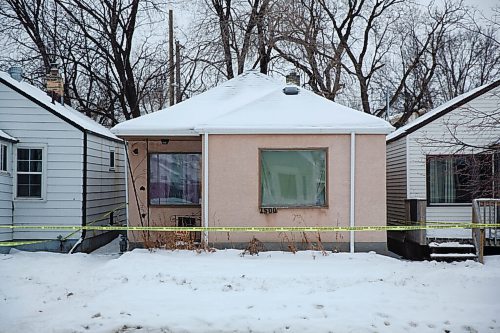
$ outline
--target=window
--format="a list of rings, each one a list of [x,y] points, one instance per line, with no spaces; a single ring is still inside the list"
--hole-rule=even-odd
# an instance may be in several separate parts
[[[6,172],[8,171],[7,167],[8,163],[7,154],[8,154],[7,145],[3,144],[0,144],[0,172]]]
[[[326,206],[326,149],[311,149],[307,150],[261,150],[260,158],[261,198],[261,207],[322,207]]]
[[[197,153],[158,153],[149,155],[149,203],[152,205],[199,205],[201,196],[201,154]]]
[[[427,180],[428,200],[429,204],[450,204],[471,203],[474,198],[487,198],[493,195],[493,181],[492,154],[479,154],[477,155],[456,155],[428,156],[427,161]]]
[[[114,170],[115,168],[115,152],[114,148],[111,148],[109,152],[109,168],[110,170]]]
[[[22,198],[42,198],[42,194],[43,152],[43,148],[17,148],[17,197]]]

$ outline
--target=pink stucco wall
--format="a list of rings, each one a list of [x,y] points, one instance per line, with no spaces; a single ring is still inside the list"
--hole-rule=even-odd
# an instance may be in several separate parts
[[[350,205],[350,135],[209,135],[209,226],[348,226]],[[259,177],[259,151],[263,148],[326,148],[328,152],[327,193],[328,206],[324,208],[280,209],[274,214],[259,214],[259,197],[260,186]],[[147,153],[162,152],[202,152],[202,137],[171,137],[168,144],[162,144],[158,139],[128,138],[128,148],[132,173],[129,173],[129,224],[133,226],[142,224],[151,226],[174,225],[171,221],[172,215],[200,215],[203,207],[169,207],[148,206],[147,197],[148,186],[147,175]],[[356,158],[355,221],[356,225],[386,225],[385,135],[356,135]],[[264,242],[303,242],[304,234],[294,233],[230,233],[210,232],[209,243],[246,243],[254,236]],[[322,234],[308,233],[304,235],[312,242],[316,242],[320,236],[323,243],[329,242],[346,245],[349,241],[349,232],[331,232]],[[355,242],[379,243],[386,244],[386,232],[355,232]],[[129,237],[132,242],[143,242],[145,233],[129,232]],[[149,233],[150,242],[162,241],[163,233]]]
[[[209,135],[209,226],[349,226],[350,192],[350,135]],[[279,209],[275,214],[259,214],[259,193],[260,189],[259,176],[259,148],[328,148],[328,171],[327,178],[328,208]],[[385,225],[386,210],[385,163],[385,135],[356,135],[356,158],[355,219],[356,225]],[[291,239],[300,242],[304,236],[300,234],[256,233],[222,233],[212,232],[209,236],[209,242],[238,243],[247,242],[254,236],[263,242],[286,242]],[[355,242],[363,242],[386,243],[386,232],[356,232]],[[349,234],[344,232],[320,234],[321,242],[349,243]],[[315,241],[319,237],[315,232],[306,235],[310,241]]]
[[[129,226],[139,226],[142,224],[146,226],[175,226],[175,222],[171,218],[176,215],[188,215],[201,216],[201,206],[184,207],[160,206],[148,206],[148,182],[147,178],[148,174],[147,164],[148,154],[152,153],[167,152],[201,152],[201,137],[170,137],[168,144],[162,144],[159,139],[133,138],[127,139],[128,145],[128,152],[130,163],[130,170],[128,170],[129,222]],[[146,232],[128,232],[129,240],[134,243],[142,243],[145,239],[150,242],[152,246],[161,245],[170,233]]]

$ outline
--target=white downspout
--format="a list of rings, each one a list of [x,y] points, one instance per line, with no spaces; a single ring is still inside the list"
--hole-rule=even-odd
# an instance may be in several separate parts
[[[127,229],[129,226],[129,198],[128,179],[128,175],[129,171],[128,170],[129,166],[129,162],[127,157],[128,155],[128,142],[125,141],[124,144],[123,149],[125,165],[124,164],[125,174],[125,211],[126,217],[125,215]]]
[[[355,147],[356,141],[355,134],[353,131],[351,134],[350,167],[350,227],[355,227],[355,155],[356,151]],[[354,230],[350,230],[350,253],[354,253],[355,247],[354,249],[355,234]]]
[[[203,225],[206,229],[209,226],[208,219],[209,214],[208,207],[208,162],[209,161],[208,156],[208,133],[204,132],[203,149],[203,166],[204,170],[203,175],[204,179],[203,180]],[[203,234],[204,235],[203,239],[204,239],[205,246],[208,246],[208,230],[205,230]]]

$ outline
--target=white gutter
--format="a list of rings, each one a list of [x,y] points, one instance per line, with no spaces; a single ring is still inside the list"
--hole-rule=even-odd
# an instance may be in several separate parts
[[[201,133],[220,134],[349,134],[353,133],[364,134],[382,134],[386,135],[390,133],[395,129],[392,126],[378,127],[340,127],[340,128],[320,126],[309,126],[287,127],[243,127],[237,126],[233,127],[229,126],[222,127],[208,126],[203,127],[198,127],[193,130]]]
[[[203,136],[204,137],[203,144],[203,166],[204,170],[203,175],[204,179],[203,180],[203,227],[209,227],[208,218],[209,214],[208,207],[208,162],[209,161],[208,156],[208,133],[204,133]],[[208,248],[208,232],[206,229],[203,234],[204,243]]]
[[[355,147],[356,141],[355,134],[353,131],[351,134],[350,167],[350,227],[355,227],[355,155],[356,151]],[[355,232],[351,229],[349,238],[350,240],[350,253],[354,253]]]
[[[149,137],[181,136],[212,134],[233,134],[237,135],[258,134],[350,134],[354,132],[358,134],[382,134],[387,135],[393,131],[394,127],[348,127],[340,128],[313,126],[287,127],[233,127],[229,126],[223,127],[214,127],[205,126],[193,128],[154,128],[146,130],[142,129],[136,130],[126,130],[114,129],[112,132],[121,137],[132,137],[134,136]]]

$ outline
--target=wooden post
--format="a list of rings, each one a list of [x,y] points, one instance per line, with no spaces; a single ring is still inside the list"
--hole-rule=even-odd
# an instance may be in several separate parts
[[[182,101],[181,83],[180,60],[180,46],[179,41],[176,41],[176,49],[175,47],[176,55],[176,61],[175,65],[176,75],[176,85],[175,83],[176,89],[176,103],[178,103]]]
[[[174,48],[173,25],[173,10],[169,10],[169,69],[168,67],[169,73],[169,105],[171,106],[175,104],[174,95]]]

